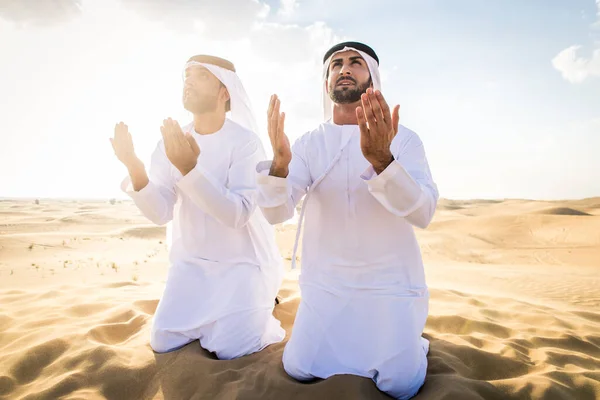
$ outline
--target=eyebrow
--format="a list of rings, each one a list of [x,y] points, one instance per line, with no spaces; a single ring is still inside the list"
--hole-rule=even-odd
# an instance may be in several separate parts
[[[353,56],[349,58],[350,61],[363,60],[363,58],[359,56]],[[338,58],[331,61],[332,65],[334,63],[343,61],[343,58]]]

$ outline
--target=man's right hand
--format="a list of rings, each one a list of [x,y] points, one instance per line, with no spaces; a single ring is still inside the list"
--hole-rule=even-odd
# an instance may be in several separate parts
[[[114,138],[110,138],[111,143],[116,156],[126,167],[129,173],[134,191],[140,191],[148,185],[149,179],[144,166],[142,162],[135,154],[132,138],[127,126],[122,122],[121,122],[115,126]]]
[[[284,132],[284,127],[285,113],[280,113],[280,101],[276,95],[272,95],[271,98],[268,110],[268,131],[271,143],[273,149],[274,157],[269,175],[286,178],[287,177],[289,170],[288,168],[292,158],[292,154],[289,140]]]
[[[120,161],[129,169],[135,166],[139,160],[135,153],[132,138],[129,132],[127,125],[122,122],[115,125],[114,138],[110,139],[115,154]]]

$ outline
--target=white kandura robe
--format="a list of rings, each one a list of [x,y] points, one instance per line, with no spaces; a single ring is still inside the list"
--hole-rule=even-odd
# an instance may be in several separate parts
[[[168,160],[162,139],[152,156],[148,185],[138,192],[134,192],[129,176],[122,183],[122,188],[134,201],[143,214],[154,223],[161,225],[172,222],[168,230],[169,259],[170,265],[165,289],[154,316],[150,344],[156,352],[172,351],[198,338],[203,348],[216,353],[220,359],[230,359],[261,350],[268,345],[283,340],[285,333],[279,322],[272,315],[274,301],[283,278],[283,264],[275,241],[274,230],[257,207],[257,192],[255,176],[255,165],[266,156],[257,135],[227,118],[221,130],[210,135],[200,135],[193,131],[193,123],[184,128],[184,132],[191,131],[201,150],[196,167],[184,177]]]
[[[300,278],[301,299],[290,340],[284,351],[283,363],[288,374],[300,380],[329,377],[338,374],[352,374],[372,378],[380,390],[400,399],[407,399],[415,395],[424,382],[427,366],[428,341],[421,336],[428,314],[428,293],[420,250],[412,226],[425,228],[432,219],[439,195],[430,172],[423,145],[417,134],[401,125],[391,147],[395,161],[378,176],[362,154],[360,146],[360,132],[357,125],[337,125],[327,122],[297,140],[292,147],[293,156],[287,179],[269,176],[270,161],[258,163],[259,205],[270,223],[280,223],[292,217],[297,203],[308,190],[304,205],[305,217],[303,237],[302,266]]]

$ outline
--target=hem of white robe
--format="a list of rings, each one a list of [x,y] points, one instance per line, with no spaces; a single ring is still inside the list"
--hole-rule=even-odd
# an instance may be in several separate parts
[[[418,393],[424,385],[427,378],[427,370],[429,361],[427,358],[430,346],[429,341],[421,336],[420,345],[424,353],[425,361],[422,361],[415,376],[415,383],[406,391],[406,395],[401,397],[395,397],[388,391],[385,392],[392,397],[400,399],[410,399],[418,394]],[[376,379],[372,377],[366,372],[347,369],[349,370],[342,370],[321,376],[317,376],[310,373],[306,373],[299,371],[290,371],[290,369],[286,367],[286,363],[284,361],[284,369],[287,374],[300,382],[309,382],[318,379],[327,379],[339,375],[352,375],[370,379],[378,386]]]
[[[261,334],[256,336],[258,343],[245,349],[235,358],[261,351],[271,345],[279,343],[285,339],[286,333],[279,320],[272,315],[272,308],[265,308],[239,311],[222,315],[214,321],[201,324],[194,328],[186,329],[171,329],[161,328],[156,325],[154,321],[151,328],[151,346],[154,352],[158,354],[163,354],[173,352],[178,350],[192,342],[198,340],[203,348],[210,352],[217,352],[221,349],[213,348],[205,348],[202,344],[202,335],[193,334],[219,320],[236,314],[245,313],[249,311],[269,311],[268,323],[264,330]],[[162,335],[171,336],[170,340],[172,340],[171,345],[167,345],[164,349],[155,349],[156,343],[152,344],[157,331],[161,331]],[[174,341],[175,337],[179,337],[180,340]]]

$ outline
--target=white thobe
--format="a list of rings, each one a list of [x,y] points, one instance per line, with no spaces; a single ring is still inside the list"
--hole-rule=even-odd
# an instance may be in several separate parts
[[[122,188],[147,218],[159,225],[167,224],[170,266],[165,288],[154,317],[150,342],[153,349],[158,352],[172,351],[198,338],[203,348],[216,353],[220,359],[230,359],[261,350],[268,345],[283,340],[286,333],[272,314],[274,301],[283,278],[283,264],[275,241],[274,230],[257,207],[257,190],[255,176],[255,164],[265,157],[262,145],[257,135],[227,118],[222,128],[213,134],[201,135],[193,131],[193,124],[186,126],[183,131],[191,131],[201,151],[195,168],[184,176],[168,161],[162,139],[152,155],[148,185],[137,192],[133,190],[129,176],[122,183]]]
[[[352,374],[372,378],[380,389],[398,399],[406,399],[415,395],[424,382],[427,366],[428,341],[421,337],[427,317],[429,295],[420,251],[413,227],[426,228],[431,221],[439,196],[429,168],[422,142],[416,133],[400,125],[391,147],[395,160],[378,176],[362,153],[360,146],[360,132],[357,125],[337,125],[327,122],[299,138],[292,147],[293,155],[287,179],[267,175],[272,162],[267,161],[258,163],[259,205],[270,223],[280,223],[293,216],[296,203],[307,193],[303,206],[305,221],[303,236],[302,265],[300,277],[301,300],[291,336],[284,352],[283,364],[288,374],[300,380],[329,377],[338,374]]]

